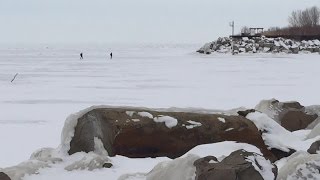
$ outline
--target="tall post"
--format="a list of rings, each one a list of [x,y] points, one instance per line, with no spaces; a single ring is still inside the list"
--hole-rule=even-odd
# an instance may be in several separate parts
[[[231,23],[230,21],[230,25],[232,28],[232,35],[231,39],[232,37],[231,42],[231,49],[232,55],[234,55],[234,51],[233,47],[234,43],[233,43],[234,29],[234,21],[232,21]]]
[[[234,36],[234,27],[235,25],[233,20],[231,23],[230,21],[230,25],[232,28],[232,36]]]

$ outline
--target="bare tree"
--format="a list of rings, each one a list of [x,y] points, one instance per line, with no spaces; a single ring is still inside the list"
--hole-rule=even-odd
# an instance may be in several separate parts
[[[304,10],[297,10],[292,12],[288,19],[290,27],[313,27],[319,25],[320,15],[320,11],[318,7],[314,6],[315,7],[308,8]]]
[[[314,6],[312,7],[307,11],[309,11],[309,15],[312,22],[312,26],[316,26],[320,24],[320,9],[318,7]]]
[[[300,25],[300,17],[299,19],[301,12],[302,11],[293,11],[291,14],[291,16],[289,16],[288,21],[289,21],[289,25],[292,27],[299,27]]]

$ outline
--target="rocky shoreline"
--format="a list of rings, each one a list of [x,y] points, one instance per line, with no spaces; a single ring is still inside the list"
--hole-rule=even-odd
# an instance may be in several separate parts
[[[197,52],[204,54],[209,54],[217,52],[218,53],[230,53],[234,54],[243,53],[284,53],[288,54],[311,53],[320,53],[320,41],[318,40],[301,41],[297,41],[289,39],[285,39],[280,37],[278,38],[267,38],[263,36],[261,37],[255,37],[251,38],[245,37],[237,39],[233,38],[225,37],[221,37],[214,41],[206,44],[200,48]]]
[[[120,156],[131,158],[146,158],[167,157],[173,159],[165,163],[161,162],[149,172],[140,172],[128,174],[123,174],[117,179],[128,180],[133,177],[143,179],[166,179],[170,180],[187,179],[204,180],[208,179],[245,180],[261,180],[266,179],[274,180],[319,178],[320,174],[317,169],[320,165],[320,116],[320,106],[304,106],[297,102],[281,102],[275,99],[261,101],[254,109],[238,109],[227,111],[214,111],[208,110],[194,111],[179,109],[156,109],[125,107],[114,107],[106,106],[92,107],[79,112],[68,117],[63,128],[61,145],[57,148],[44,148],[33,153],[31,159],[13,167],[0,169],[0,180],[21,180],[26,176],[39,174],[39,169],[47,169],[60,164],[62,169],[69,172],[84,170],[91,171],[101,169],[120,168],[113,166],[115,156]],[[307,132],[304,137],[295,135],[299,131]],[[79,159],[71,160],[73,156],[79,156],[79,152],[83,156]],[[214,150],[221,148],[220,152]]]

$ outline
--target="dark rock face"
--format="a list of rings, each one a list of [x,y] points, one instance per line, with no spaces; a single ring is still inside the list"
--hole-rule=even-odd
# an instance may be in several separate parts
[[[307,152],[311,154],[317,154],[317,151],[320,151],[320,141],[317,141],[313,143],[310,147]]]
[[[284,103],[277,102],[279,103],[282,110],[279,114],[279,119],[283,127],[290,131],[294,131],[304,129],[316,119],[317,119],[318,115],[316,114],[309,114],[305,111],[305,107],[303,106],[298,102],[292,101],[294,102],[282,102]]]
[[[247,109],[249,110],[241,111],[236,112],[241,116],[245,117],[250,113],[252,113],[256,111],[257,110],[251,109]]]
[[[194,162],[194,166],[196,167],[196,176],[195,180],[207,180],[211,179],[213,180],[217,179],[230,180],[262,180],[264,179],[261,175],[255,168],[252,163],[247,160],[248,157],[251,157],[256,165],[260,169],[264,169],[266,168],[255,159],[258,155],[263,159],[260,155],[242,150],[238,150],[230,154],[230,155],[220,162],[219,163],[215,157],[208,157],[202,158]],[[275,180],[277,176],[277,168],[274,164],[272,170],[274,176]],[[217,162],[210,162],[215,161]]]
[[[181,156],[194,147],[198,145],[226,141],[236,141],[251,144],[259,148],[268,159],[275,160],[275,158],[266,147],[256,126],[249,120],[241,116],[228,116],[217,114],[202,114],[183,112],[162,112],[139,109],[130,109],[104,108],[102,109],[95,109],[87,113],[82,117],[78,119],[78,123],[75,129],[75,133],[70,145],[69,154],[83,151],[89,152],[94,150],[94,137],[99,138],[108,152],[110,156],[121,155],[134,158],[149,157],[159,157],[164,156],[172,158],[176,158]],[[143,117],[137,112],[147,112],[154,117],[165,116],[169,116],[175,118],[178,122],[176,126],[169,128],[163,123],[156,122],[151,118],[147,117]],[[129,111],[134,113],[127,115]]]
[[[0,180],[11,180],[9,176],[6,174],[2,172],[0,172]]]
[[[294,131],[303,129],[307,128],[309,124],[311,124],[316,118],[317,120],[318,115],[316,114],[311,115],[301,110],[290,109],[285,112],[284,112],[280,118],[281,122],[281,125],[285,128],[290,131]]]
[[[288,157],[297,151],[293,149],[289,149],[289,152],[285,152],[281,150],[273,148],[270,150],[272,152],[274,156],[276,156],[277,159],[281,159],[285,157]]]

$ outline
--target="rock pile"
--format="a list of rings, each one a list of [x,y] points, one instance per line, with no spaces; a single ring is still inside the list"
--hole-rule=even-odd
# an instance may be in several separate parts
[[[211,42],[206,44],[197,51],[199,53],[206,54],[210,54],[214,52],[223,53],[235,53],[233,54],[242,53],[277,53],[298,54],[299,52],[312,53],[320,53],[320,41],[318,40],[301,41],[297,41],[289,39],[285,39],[280,37],[278,38],[267,38],[263,36],[261,37],[255,37],[251,39],[245,37],[238,39],[226,37],[218,38],[218,40]]]

